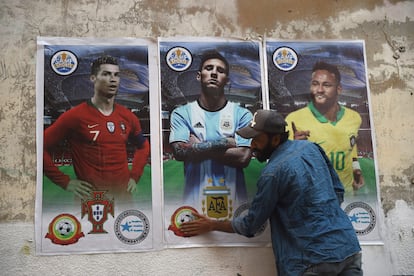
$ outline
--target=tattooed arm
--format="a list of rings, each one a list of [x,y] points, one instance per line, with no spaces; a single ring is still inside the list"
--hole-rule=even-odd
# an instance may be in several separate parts
[[[236,167],[245,167],[249,164],[251,156],[250,148],[246,147],[237,147],[234,138],[222,138],[214,141],[200,142],[194,135],[190,135],[190,139],[189,142],[176,142],[172,143],[173,150],[175,158],[180,161],[184,161],[199,162],[208,159],[214,159],[226,165]]]

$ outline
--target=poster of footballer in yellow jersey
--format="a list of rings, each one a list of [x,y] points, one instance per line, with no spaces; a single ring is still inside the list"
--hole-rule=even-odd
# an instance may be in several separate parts
[[[289,139],[304,140],[309,140],[316,143],[322,147],[327,155],[341,180],[345,189],[345,198],[342,207],[351,220],[361,242],[373,242],[380,241],[378,225],[378,184],[375,163],[375,148],[372,122],[370,112],[369,88],[367,82],[367,65],[365,59],[365,45],[363,41],[288,41],[267,40],[265,44],[267,72],[267,82],[269,93],[269,106],[284,115],[288,124]]]

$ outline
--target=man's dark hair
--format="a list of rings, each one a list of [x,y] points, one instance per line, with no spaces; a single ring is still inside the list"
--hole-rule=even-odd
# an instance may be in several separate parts
[[[340,84],[341,80],[341,76],[339,71],[336,65],[331,64],[321,61],[314,63],[314,65],[312,71],[312,73],[318,70],[325,70],[335,75],[336,81],[337,79],[337,84]]]
[[[102,56],[93,61],[93,62],[91,65],[91,75],[97,75],[98,72],[100,68],[100,65],[104,64],[108,64],[119,65],[117,59],[111,56],[107,55],[103,56]]]
[[[283,143],[288,140],[289,135],[289,131],[287,131],[281,134],[281,143]]]
[[[210,50],[212,51],[207,51],[202,54],[201,59],[200,65],[199,67],[199,71],[201,71],[204,63],[208,60],[213,59],[218,59],[222,61],[225,65],[225,72],[228,77],[229,73],[229,64],[225,57],[215,50]]]
[[[279,135],[280,135],[280,144],[282,144],[288,140],[289,135],[289,131],[286,131],[282,133],[270,133],[266,132],[268,136],[269,140],[272,140],[274,136]]]

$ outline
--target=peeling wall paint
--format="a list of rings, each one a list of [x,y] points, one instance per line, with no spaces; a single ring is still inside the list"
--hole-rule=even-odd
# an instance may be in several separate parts
[[[381,201],[383,206],[385,218],[384,240],[385,256],[392,264],[394,274],[414,273],[414,265],[407,261],[407,256],[413,253],[414,247],[408,240],[414,238],[406,233],[396,239],[393,235],[400,232],[409,233],[409,229],[399,217],[414,217],[414,112],[414,5],[414,1],[381,1],[371,0],[325,1],[259,0],[253,1],[241,0],[237,1],[135,0],[116,1],[110,0],[91,1],[87,0],[37,1],[21,0],[17,1],[0,1],[1,44],[0,63],[0,78],[2,85],[0,98],[0,223],[32,223],[34,216],[36,173],[36,127],[35,60],[37,36],[95,37],[150,37],[155,39],[160,36],[215,36],[245,38],[271,38],[304,40],[311,39],[362,39],[366,41],[367,60],[371,99],[371,113],[376,133],[377,159]]]

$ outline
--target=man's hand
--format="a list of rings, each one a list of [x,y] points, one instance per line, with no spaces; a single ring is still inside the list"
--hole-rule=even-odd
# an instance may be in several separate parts
[[[362,173],[360,169],[354,169],[353,172],[354,179],[353,182],[352,187],[353,185],[353,190],[355,191],[361,188],[364,184],[364,179],[362,175]]]
[[[89,196],[93,188],[93,185],[85,181],[77,179],[73,179],[71,180],[70,180],[66,188],[66,190],[72,192],[77,196],[81,198],[83,198]]]
[[[292,128],[294,136],[294,140],[307,140],[310,135],[310,131],[308,130],[302,131],[298,131],[293,121],[292,123]]]
[[[206,216],[200,214],[195,212],[191,213],[196,219],[191,221],[182,223],[180,227],[180,231],[184,234],[185,237],[189,237],[203,234],[209,232],[213,230],[213,221]]]
[[[137,189],[137,182],[132,178],[130,178],[128,183],[127,192],[130,192],[131,194],[135,192]]]
[[[231,221],[227,220],[214,220],[210,219],[206,216],[193,212],[192,214],[196,219],[188,222],[182,223],[180,227],[180,231],[184,234],[184,237],[190,237],[207,233],[213,231],[218,231],[230,233],[234,233],[234,230],[232,226]]]

